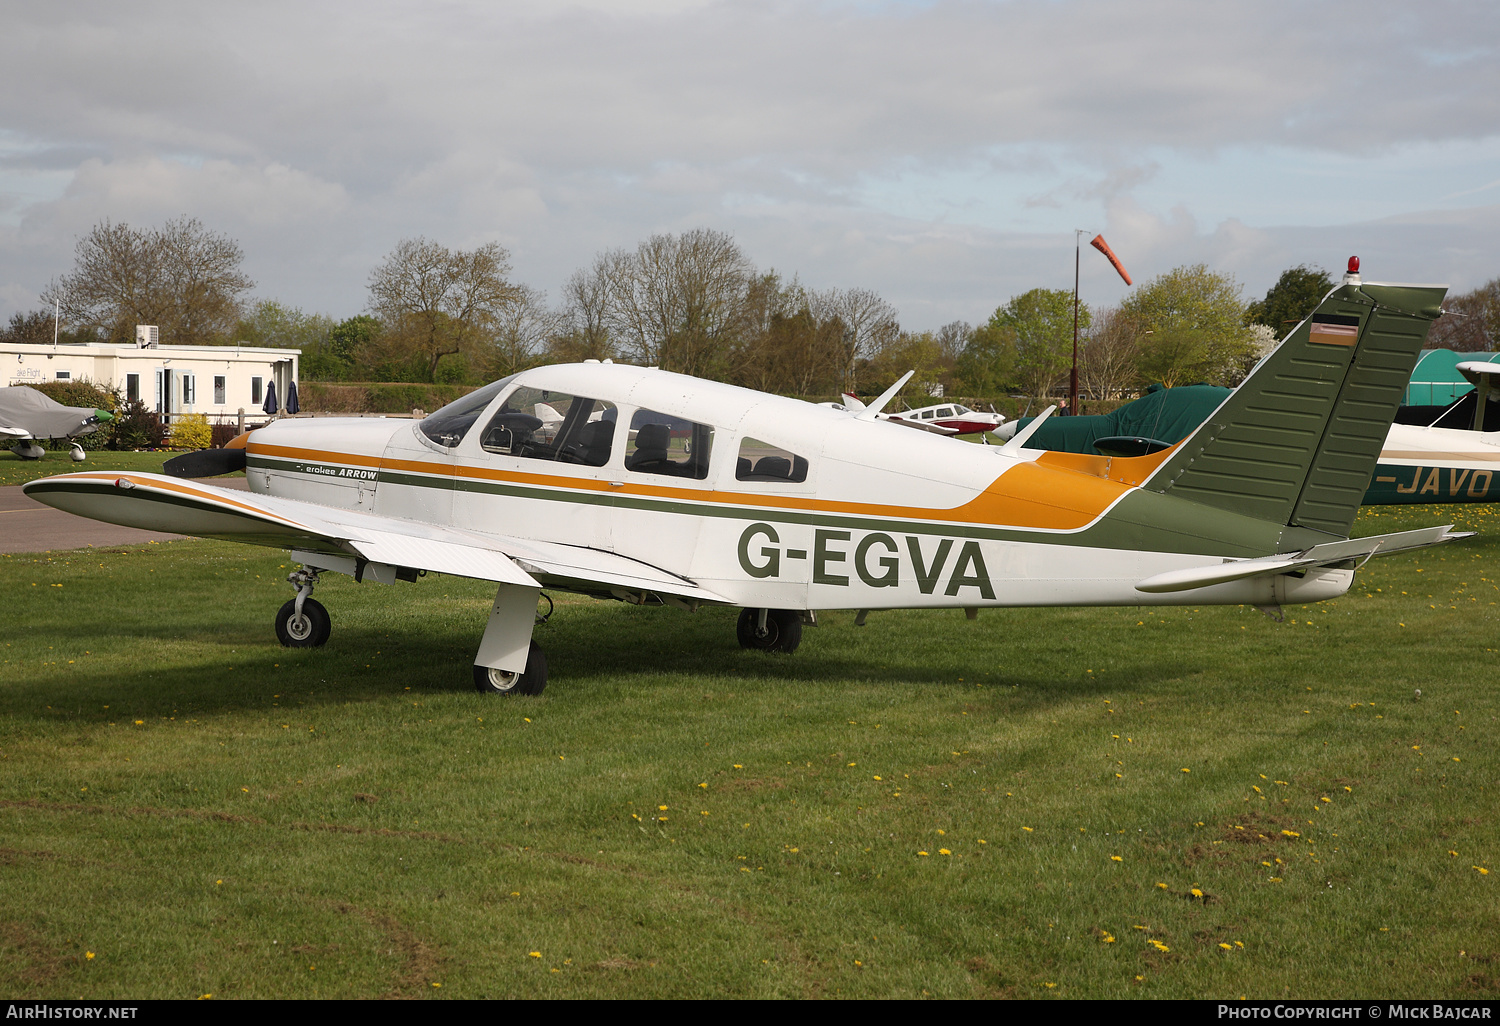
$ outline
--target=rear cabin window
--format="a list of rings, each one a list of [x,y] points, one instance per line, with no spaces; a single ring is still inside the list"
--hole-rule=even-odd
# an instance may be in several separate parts
[[[520,386],[509,396],[489,422],[481,436],[481,445],[486,451],[498,454],[596,467],[605,465],[610,458],[618,413],[615,403],[553,391]]]
[[[808,470],[808,460],[769,443],[747,436],[741,441],[736,466],[736,479],[740,481],[798,483],[806,481]]]
[[[700,480],[707,479],[713,435],[713,427],[647,409],[638,409],[631,420],[625,460],[625,468],[634,472]]]

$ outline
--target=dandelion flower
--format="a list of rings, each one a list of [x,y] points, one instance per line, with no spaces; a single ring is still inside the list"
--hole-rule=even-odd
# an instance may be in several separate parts
[[[1107,932],[1103,932],[1101,939],[1102,943],[1113,943],[1117,940],[1115,937]]]
[[[94,960],[96,956],[94,952],[88,951],[86,954],[86,960]]]
[[[542,957],[540,951],[533,951],[528,953],[530,958],[531,957],[539,959]]]
[[[1123,862],[1123,857],[1116,855],[1110,857],[1112,861],[1119,862]]]
[[[1221,942],[1218,946],[1222,949],[1226,951],[1231,951],[1233,950],[1232,946],[1228,943]]]
[[[944,848],[939,849],[939,854],[945,856],[951,855],[951,850]]]
[[[925,851],[918,851],[916,855],[923,857],[928,857],[930,852]]]
[[[1157,882],[1155,886],[1159,889],[1163,889],[1164,890],[1168,889],[1168,885],[1163,882]]]
[[[1202,890],[1196,887],[1193,887],[1190,892],[1193,897],[1198,898],[1202,898],[1203,894]]]
[[[1471,868],[1477,870],[1479,874],[1484,875],[1489,875],[1489,869],[1479,866],[1472,866]]]
[[[1034,832],[1032,827],[1023,826],[1021,829],[1026,832]]]

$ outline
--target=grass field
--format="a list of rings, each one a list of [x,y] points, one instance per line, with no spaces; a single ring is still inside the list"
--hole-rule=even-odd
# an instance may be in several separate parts
[[[1427,553],[1371,562],[1345,599],[1289,611],[1281,625],[1247,608],[1052,610],[873,614],[866,628],[829,613],[790,658],[739,651],[732,610],[687,613],[559,597],[556,616],[537,632],[552,665],[548,692],[537,699],[483,700],[466,683],[490,596],[487,586],[445,577],[389,588],[334,577],[318,588],[335,621],[326,649],[294,652],[275,645],[270,617],[290,593],[283,554],[205,541],[0,559],[10,629],[0,647],[0,989],[9,997],[675,997],[1161,997],[1496,996],[1500,991],[1500,826],[1496,826],[1498,542],[1489,507],[1366,511],[1362,534],[1454,521],[1486,534]]]

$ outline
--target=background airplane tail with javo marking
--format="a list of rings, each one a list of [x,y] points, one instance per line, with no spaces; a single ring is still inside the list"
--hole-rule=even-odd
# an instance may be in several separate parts
[[[1431,323],[1439,316],[1446,286],[1366,284],[1353,272],[1257,366],[1235,392],[1142,484],[1143,488],[1337,538],[1347,537]]]

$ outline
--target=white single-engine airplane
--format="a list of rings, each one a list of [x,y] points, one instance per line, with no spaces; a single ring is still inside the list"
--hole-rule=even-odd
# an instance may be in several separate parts
[[[38,441],[73,439],[97,431],[99,426],[113,419],[113,414],[103,409],[64,406],[37,390],[26,386],[0,387],[0,442],[12,442],[11,451],[24,460],[38,460],[46,453]],[[85,460],[84,449],[75,440],[71,447],[71,457],[76,463]]]
[[[485,693],[540,693],[546,681],[546,658],[531,637],[541,589],[563,589],[635,603],[739,606],[738,639],[744,647],[791,652],[818,610],[902,608],[1066,605],[1251,604],[1266,610],[1343,595],[1364,559],[1455,538],[1449,526],[1349,540],[1350,527],[1419,350],[1445,293],[1444,287],[1365,284],[1350,274],[1195,433],[1168,450],[1132,459],[1027,450],[1028,428],[1002,447],[962,445],[875,419],[896,388],[860,412],[840,411],[654,369],[593,363],[534,368],[481,388],[420,421],[333,419],[279,421],[238,438],[251,492],[143,473],[80,473],[33,481],[25,492],[58,508],[109,522],[289,549],[301,567],[288,578],[297,591],[276,616],[277,635],[286,646],[321,646],[330,636],[329,614],[310,596],[321,573],[332,571],[387,585],[435,572],[496,582],[497,592],[475,660],[474,683]],[[223,472],[236,454],[198,454],[201,471]],[[543,433],[542,402],[563,420]]]

